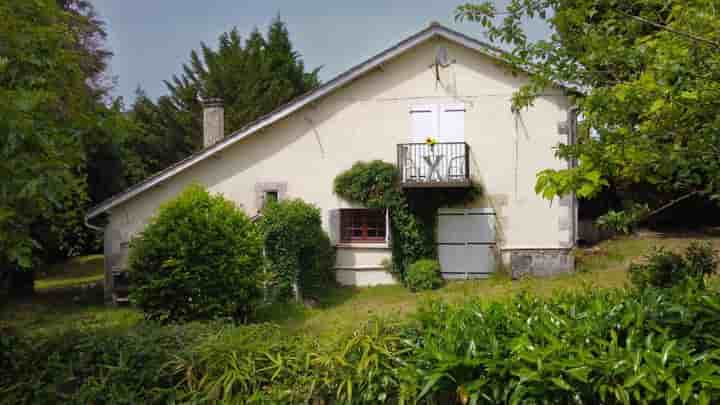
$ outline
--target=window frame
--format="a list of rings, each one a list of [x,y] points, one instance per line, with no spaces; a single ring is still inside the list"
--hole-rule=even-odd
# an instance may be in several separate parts
[[[280,201],[280,191],[276,189],[267,189],[262,191],[262,206],[263,208],[272,202],[276,202]],[[268,198],[271,194],[275,196],[273,201],[269,198]]]
[[[340,209],[339,232],[339,242],[343,244],[366,243],[364,244],[381,243],[386,243],[388,240],[388,220],[386,210],[379,209],[351,208],[349,209]],[[361,218],[359,227],[354,227],[350,224],[351,229],[349,233],[345,230],[348,228],[348,222],[358,217]],[[374,230],[377,233],[381,232],[383,236],[369,236],[370,230]],[[357,229],[363,234],[359,237],[354,237],[352,231]],[[376,226],[368,226],[371,224],[370,217],[374,220],[378,220]],[[348,233],[351,237],[347,237]]]

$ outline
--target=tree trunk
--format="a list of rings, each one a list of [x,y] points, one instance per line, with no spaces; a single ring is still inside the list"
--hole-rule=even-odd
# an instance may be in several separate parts
[[[296,279],[293,284],[292,287],[294,300],[298,303],[302,303],[302,293],[300,288],[299,281]]]

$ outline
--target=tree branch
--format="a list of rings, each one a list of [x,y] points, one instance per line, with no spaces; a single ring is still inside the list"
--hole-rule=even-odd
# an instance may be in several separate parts
[[[651,211],[638,220],[638,223],[644,222],[651,217],[687,199],[698,194],[700,194],[700,190],[695,190],[671,201],[663,205],[658,208]]]
[[[621,10],[616,10],[621,14],[625,16],[641,22],[652,26],[656,28],[670,32],[707,45],[720,49],[720,43],[700,37],[690,33],[672,28],[667,25],[661,24],[647,19],[642,17],[627,13]]]

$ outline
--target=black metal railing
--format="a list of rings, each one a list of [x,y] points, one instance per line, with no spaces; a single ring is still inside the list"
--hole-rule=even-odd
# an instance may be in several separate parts
[[[401,176],[401,182],[404,187],[461,187],[470,185],[469,170],[469,146],[463,142],[454,142],[450,143],[437,143],[433,144],[421,143],[397,144],[397,161]]]

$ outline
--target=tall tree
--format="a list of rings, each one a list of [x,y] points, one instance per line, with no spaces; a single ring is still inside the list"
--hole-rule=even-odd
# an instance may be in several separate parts
[[[216,50],[202,42],[199,50],[193,50],[190,55],[190,61],[182,66],[182,74],[173,76],[166,84],[170,94],[160,97],[155,104],[140,91],[131,110],[131,115],[139,128],[137,136],[146,140],[129,146],[137,148],[132,154],[138,154],[142,150],[151,154],[143,154],[147,161],[134,165],[133,176],[133,180],[138,180],[137,175],[144,170],[143,176],[163,168],[202,147],[202,108],[199,98],[221,98],[225,106],[225,127],[227,131],[236,130],[292,99],[318,86],[317,69],[307,72],[300,56],[294,49],[286,25],[277,17],[271,24],[265,37],[256,28],[244,42],[236,29],[220,35]]]
[[[32,236],[31,227],[34,222],[44,217],[69,194],[66,184],[75,182],[73,170],[82,160],[81,133],[87,124],[82,113],[82,107],[85,103],[85,77],[80,68],[81,57],[75,50],[75,43],[67,28],[69,16],[53,2],[48,1],[6,2],[0,4],[0,55],[0,168],[0,266],[5,269],[9,266],[32,267],[33,253],[39,246]]]
[[[82,0],[39,0],[0,3],[0,84],[0,232],[0,287],[9,280],[30,281],[28,285],[32,289],[31,271],[17,272],[18,268],[31,270],[48,258],[78,254],[98,244],[98,237],[83,225],[85,210],[93,203],[122,187],[111,173],[120,174],[118,142],[129,124],[117,102],[109,103],[108,91],[111,87],[104,73],[110,53],[102,47],[105,35],[102,25],[89,2]]]
[[[457,19],[482,23],[491,40],[507,44],[513,50],[503,57],[511,66],[532,70],[531,83],[515,95],[514,108],[530,106],[534,98],[550,85],[561,84],[578,89],[575,100],[582,118],[577,145],[559,145],[557,152],[560,157],[578,160],[578,167],[562,170],[545,170],[538,175],[537,191],[547,198],[574,192],[581,197],[592,197],[605,188],[630,189],[646,185],[665,195],[662,201],[640,201],[652,205],[651,214],[692,196],[720,199],[720,84],[720,0],[512,0],[505,9],[499,10],[490,2],[466,4],[457,8]],[[547,39],[532,42],[522,28],[524,20],[534,18],[547,22],[553,34]]]

